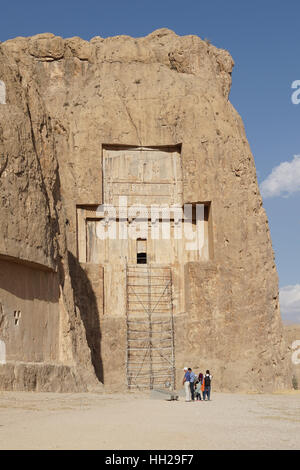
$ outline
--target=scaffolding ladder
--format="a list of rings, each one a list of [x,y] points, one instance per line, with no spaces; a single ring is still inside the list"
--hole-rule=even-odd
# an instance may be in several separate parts
[[[126,318],[127,324],[127,342],[126,367],[127,385],[129,389],[149,389],[167,387],[174,390],[175,386],[174,328],[173,317],[172,282],[171,268],[167,267],[151,267],[151,265],[126,265],[126,284],[127,306]]]

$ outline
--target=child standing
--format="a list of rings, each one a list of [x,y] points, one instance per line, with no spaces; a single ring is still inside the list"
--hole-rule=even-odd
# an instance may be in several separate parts
[[[202,400],[201,395],[201,389],[202,385],[201,382],[197,381],[196,384],[196,399],[197,401],[201,401]]]

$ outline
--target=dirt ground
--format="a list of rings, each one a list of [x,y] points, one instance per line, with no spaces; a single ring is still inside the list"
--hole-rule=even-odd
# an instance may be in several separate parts
[[[186,403],[181,396],[178,402],[153,397],[149,393],[105,394],[65,394],[18,392],[0,392],[0,449],[138,449],[300,449],[300,392],[293,392],[285,394],[271,394],[265,395],[212,393],[212,402],[196,402]]]

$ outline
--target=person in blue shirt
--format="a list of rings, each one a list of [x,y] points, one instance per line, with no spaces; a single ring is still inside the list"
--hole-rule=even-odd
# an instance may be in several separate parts
[[[186,402],[190,402],[191,400],[191,396],[190,379],[190,374],[187,367],[185,367],[184,370],[184,374],[183,383],[185,390],[185,400]]]
[[[195,382],[196,376],[190,367],[189,369],[188,367],[188,371],[190,375],[190,382],[191,398],[193,402],[194,400],[195,386]]]

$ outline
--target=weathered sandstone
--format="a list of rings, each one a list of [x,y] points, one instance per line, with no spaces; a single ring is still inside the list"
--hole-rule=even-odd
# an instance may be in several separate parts
[[[292,364],[293,382],[293,386],[297,385],[297,386],[300,391],[300,324],[295,324],[293,325],[284,325],[284,329],[287,341],[289,347],[290,357]]]
[[[148,246],[147,256],[153,264],[152,276],[159,272],[161,264],[168,267],[172,281],[170,294],[173,299],[175,382],[180,387],[183,366],[190,365],[198,371],[210,368],[214,376],[214,386],[220,390],[272,391],[291,387],[291,369],[279,311],[278,282],[267,219],[258,187],[254,162],[240,117],[229,101],[233,60],[227,51],[218,49],[195,36],[180,37],[170,30],[162,29],[142,38],[123,36],[103,39],[97,36],[88,42],[78,38],[63,39],[50,34],[10,40],[0,44],[0,79],[6,85],[6,104],[0,104],[0,269],[0,338],[6,345],[6,365],[0,365],[0,385],[1,389],[74,390],[90,390],[103,384],[112,390],[126,385],[126,260],[134,264],[135,244],[121,248],[101,245],[94,237],[97,224],[95,207],[120,193],[137,200],[136,187],[142,188],[144,201],[155,202],[163,197],[160,188],[169,188],[164,192],[165,202],[203,204],[205,244],[199,256],[190,255],[172,240],[165,245]],[[140,175],[140,163],[143,162],[144,180]]]

